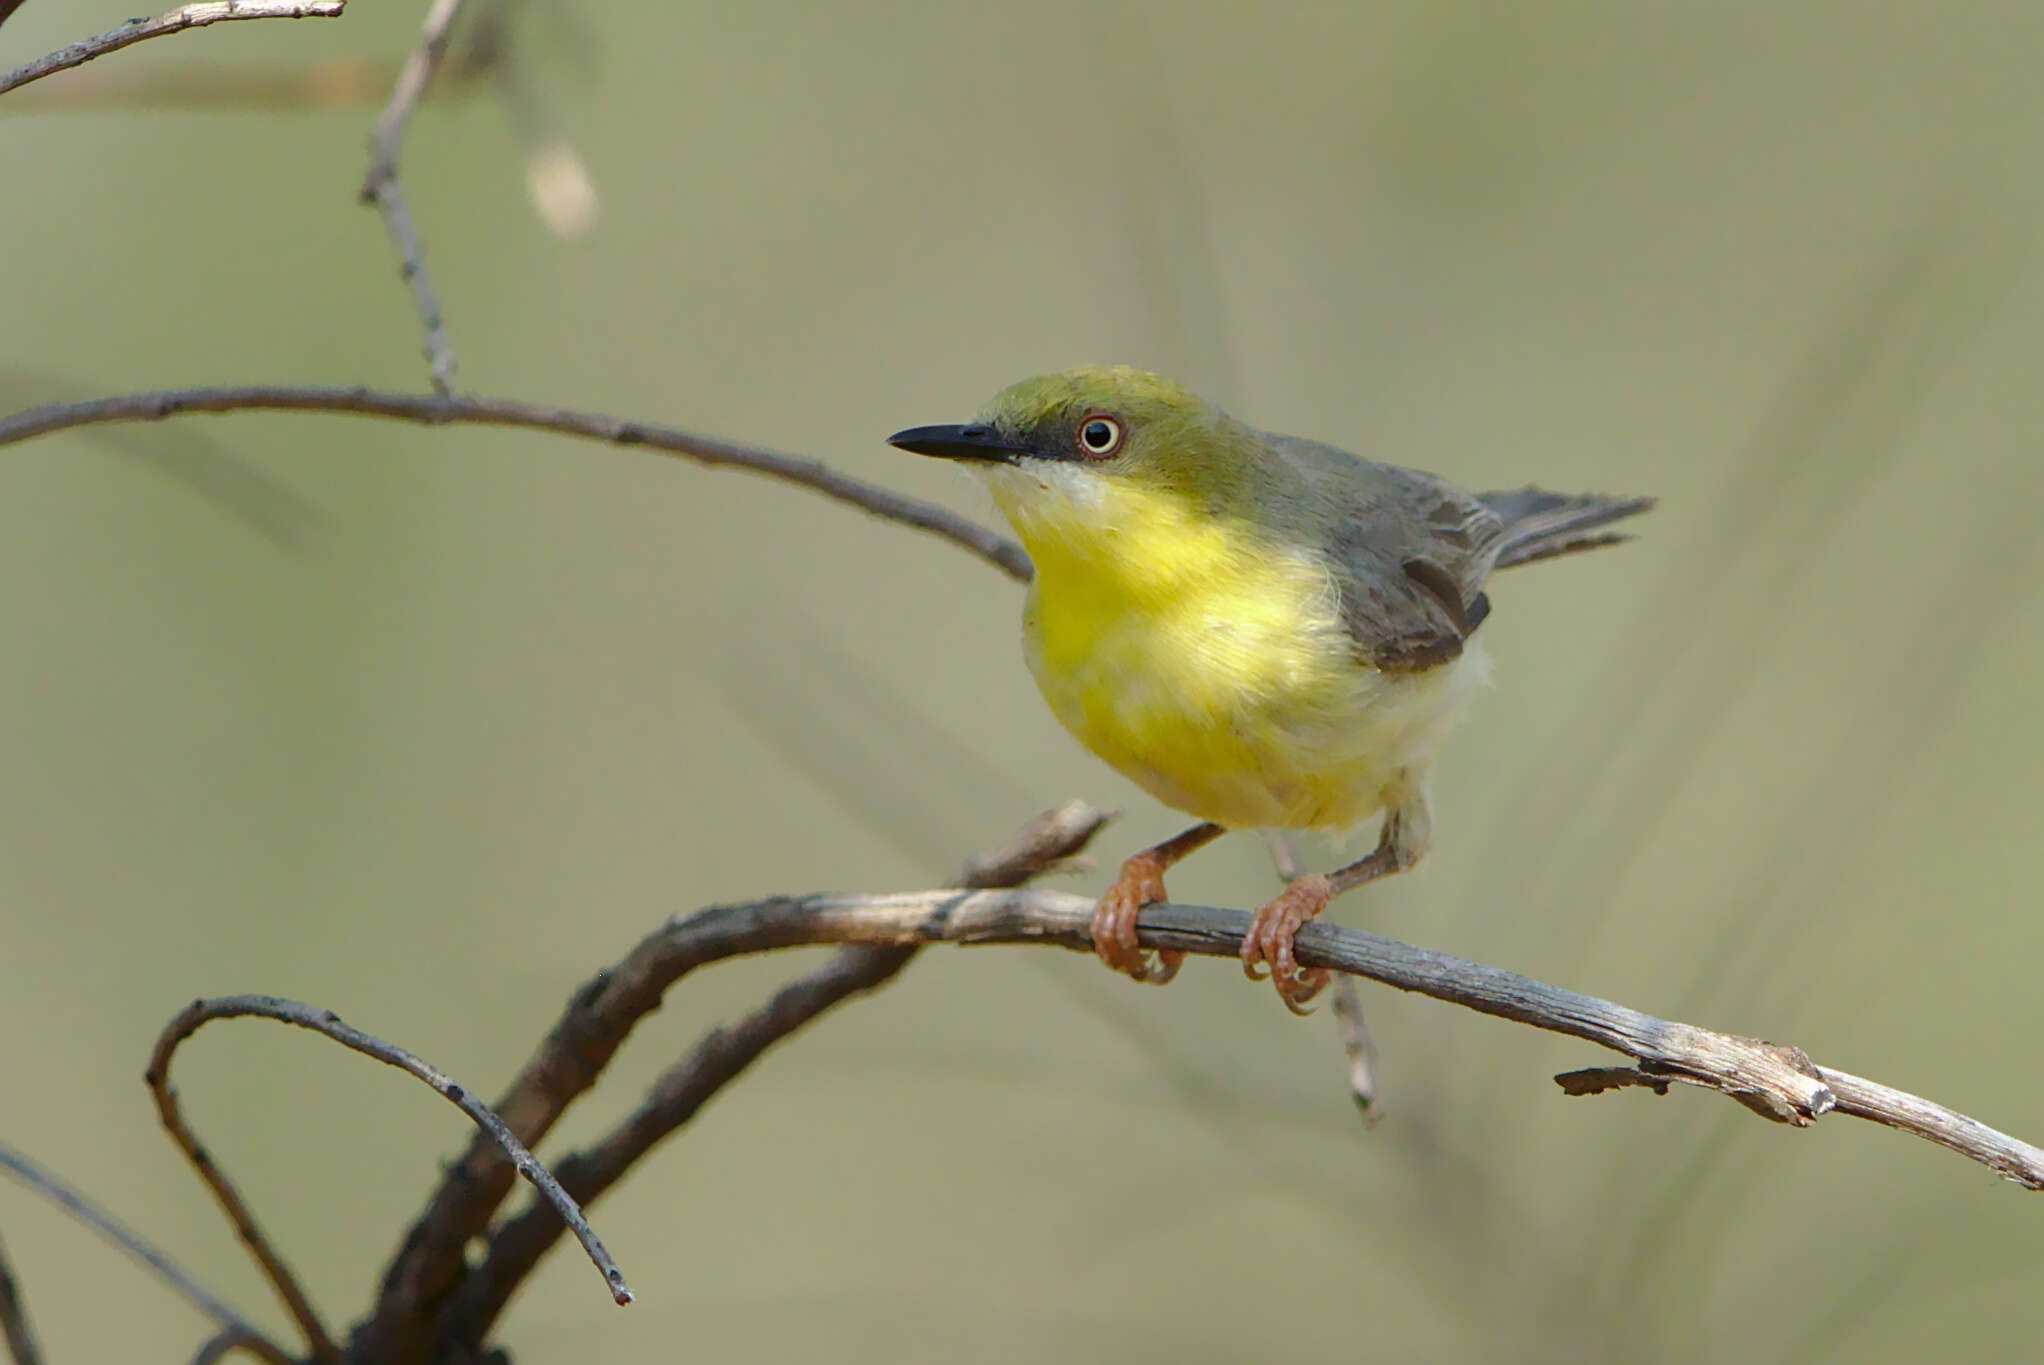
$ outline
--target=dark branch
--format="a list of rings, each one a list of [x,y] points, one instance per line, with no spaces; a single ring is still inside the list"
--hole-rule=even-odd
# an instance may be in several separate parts
[[[273,1365],[295,1365],[288,1353],[261,1335],[221,1298],[204,1287],[166,1255],[51,1172],[12,1149],[0,1145],[0,1166],[85,1226],[106,1239],[221,1326],[223,1332],[238,1333],[248,1349]]]
[[[690,1121],[706,1103],[775,1044],[850,997],[872,991],[892,980],[919,951],[916,946],[890,947],[850,944],[841,946],[827,965],[784,986],[762,1007],[736,1025],[714,1029],[688,1055],[662,1073],[639,1108],[599,1141],[559,1162],[561,1180],[578,1200],[589,1205],[623,1178],[655,1145]],[[480,1344],[509,1302],[564,1230],[559,1217],[549,1208],[535,1202],[489,1234],[483,1263],[464,1281],[441,1316],[441,1337],[473,1346]]]
[[[206,3],[189,4],[158,17],[133,19],[110,31],[70,45],[37,60],[0,75],[0,95],[57,72],[73,68],[146,39],[161,37],[223,21],[272,18],[338,17],[343,11],[345,0],[210,0]],[[0,0],[0,23],[16,6]]]
[[[510,1188],[502,1158],[475,1141],[454,1165],[387,1270],[375,1317],[354,1343],[362,1357],[391,1362],[421,1360],[430,1340],[479,1343],[509,1299],[562,1230],[557,1216],[535,1204],[490,1234],[485,1261],[472,1277],[465,1274],[464,1250],[486,1227]],[[717,1029],[659,1079],[644,1106],[593,1146],[562,1161],[563,1183],[595,1199],[662,1138],[687,1122],[724,1085],[738,1076],[769,1047],[840,1002],[889,981],[913,957],[917,943],[849,946],[825,966],[780,990],[767,1005],[731,1029]],[[592,1085],[638,1021],[658,1007],[664,992],[694,964],[660,955],[666,929],[645,939],[616,967],[584,986],[497,1106],[533,1143]],[[1038,817],[1002,847],[969,861],[959,880],[971,886],[1013,886],[1063,864],[1082,849],[1109,817],[1075,801]]]
[[[709,465],[742,469],[810,489],[880,517],[946,539],[1023,582],[1032,575],[1031,563],[1018,544],[944,508],[854,479],[813,460],[700,436],[663,426],[503,398],[404,394],[366,389],[295,386],[243,386],[121,395],[85,402],[47,405],[0,418],[0,447],[68,429],[106,423],[159,420],[191,412],[220,413],[257,410],[330,412],[412,422],[427,425],[477,425],[525,428],[648,449]]]

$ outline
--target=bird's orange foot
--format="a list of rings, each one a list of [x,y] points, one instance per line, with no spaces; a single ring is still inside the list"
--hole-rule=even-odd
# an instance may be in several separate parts
[[[1263,980],[1265,963],[1279,996],[1294,1014],[1309,1014],[1308,1004],[1328,985],[1329,973],[1323,969],[1300,969],[1294,955],[1294,940],[1297,930],[1320,913],[1337,894],[1331,880],[1324,875],[1311,874],[1295,878],[1280,896],[1258,909],[1240,950],[1246,976],[1253,980]]]
[[[1152,852],[1142,852],[1125,860],[1118,878],[1101,897],[1092,915],[1091,932],[1095,953],[1110,969],[1127,974],[1136,981],[1161,985],[1169,982],[1181,967],[1185,953],[1172,951],[1146,952],[1138,943],[1136,921],[1141,908],[1167,900],[1163,879],[1164,863]]]

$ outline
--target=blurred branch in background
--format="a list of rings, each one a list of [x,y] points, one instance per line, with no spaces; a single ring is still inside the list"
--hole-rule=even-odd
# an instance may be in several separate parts
[[[37,60],[0,75],[0,95],[49,75],[73,68],[146,39],[161,37],[228,20],[279,18],[339,17],[347,0],[208,0],[178,8],[154,19],[133,19],[117,28],[66,47]],[[0,22],[5,20],[7,11],[0,11]]]
[[[472,1],[454,53],[438,78],[442,83],[450,76],[466,79],[483,73],[500,101],[523,148],[527,193],[542,221],[558,238],[575,240],[595,227],[599,208],[598,194],[579,154],[559,126],[552,109],[521,55],[522,45],[513,41],[512,28],[530,5],[529,0],[491,0],[479,4]],[[561,0],[543,6],[556,20],[550,51],[587,47],[580,15]]]
[[[274,113],[369,106],[385,97],[400,65],[391,59],[337,58],[298,65],[226,62],[207,59],[182,59],[81,70],[61,82],[15,93],[0,110],[0,114],[15,115],[110,111],[245,112]]]
[[[306,552],[322,544],[327,522],[319,509],[267,468],[200,432],[189,428],[159,435],[120,427],[98,428],[90,438],[95,445],[179,486],[276,547],[291,552]],[[21,407],[75,396],[77,386],[40,374],[0,373],[0,407]]]
[[[0,1168],[45,1197],[78,1222],[110,1242],[153,1273],[220,1326],[223,1332],[238,1333],[249,1341],[249,1349],[273,1365],[290,1365],[290,1356],[261,1335],[220,1297],[207,1289],[160,1251],[54,1174],[23,1155],[0,1144]]]

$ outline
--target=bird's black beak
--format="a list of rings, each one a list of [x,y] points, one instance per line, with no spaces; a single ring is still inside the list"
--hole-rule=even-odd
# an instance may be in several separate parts
[[[925,426],[899,431],[888,438],[888,444],[912,453],[951,459],[1005,463],[1032,453],[1029,447],[1012,438],[1004,437],[992,426],[982,424]]]

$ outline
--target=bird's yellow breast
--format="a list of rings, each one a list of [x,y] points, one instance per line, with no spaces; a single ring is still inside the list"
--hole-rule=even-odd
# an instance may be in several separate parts
[[[1383,674],[1363,663],[1342,620],[1339,590],[1323,564],[1234,520],[1203,515],[1178,497],[1094,476],[1060,489],[1022,471],[998,471],[987,480],[1037,567],[1023,621],[1028,664],[1054,714],[1083,744],[1162,801],[1199,818],[1235,828],[1346,828],[1372,815],[1414,781],[1467,694],[1455,665],[1426,674]]]

